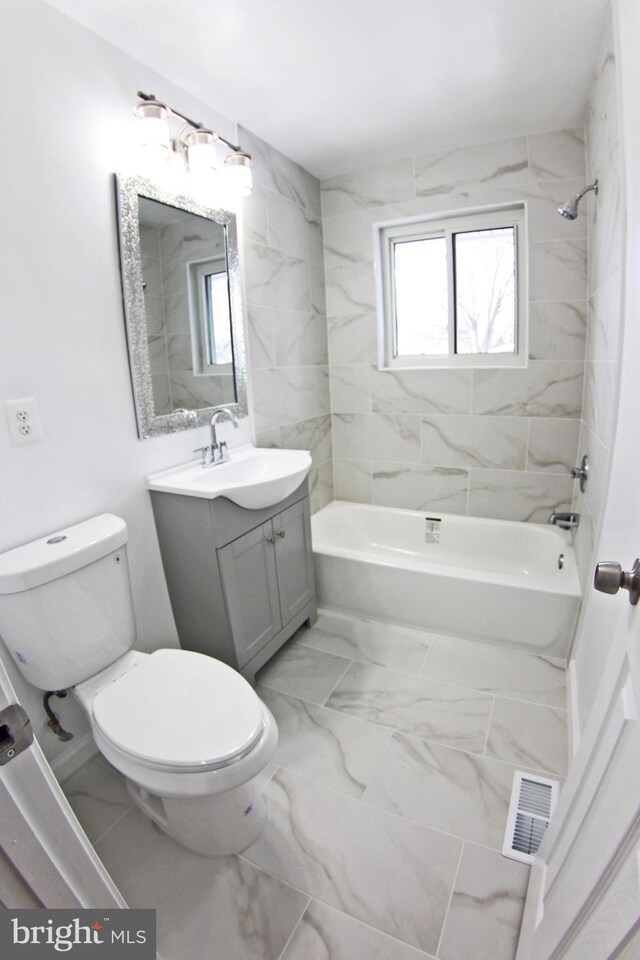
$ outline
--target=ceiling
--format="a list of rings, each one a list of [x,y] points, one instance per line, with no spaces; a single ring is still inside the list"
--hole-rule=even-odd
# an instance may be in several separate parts
[[[52,5],[272,144],[320,178],[392,159],[496,139],[581,125],[584,119],[609,0],[90,0],[47,0]]]

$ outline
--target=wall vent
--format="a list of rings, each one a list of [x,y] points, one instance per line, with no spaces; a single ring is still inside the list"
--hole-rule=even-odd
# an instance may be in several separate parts
[[[504,856],[527,863],[531,863],[542,842],[557,800],[559,786],[559,782],[534,775],[516,771],[514,779],[502,851]]]

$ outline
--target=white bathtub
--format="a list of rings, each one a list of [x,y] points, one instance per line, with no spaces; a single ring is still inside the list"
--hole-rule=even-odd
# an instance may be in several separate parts
[[[312,536],[319,605],[374,618],[411,625],[433,632],[483,640],[560,658],[567,657],[580,602],[580,587],[569,534],[545,525],[427,513],[336,501],[312,516]],[[425,542],[428,515],[440,517],[439,542]]]

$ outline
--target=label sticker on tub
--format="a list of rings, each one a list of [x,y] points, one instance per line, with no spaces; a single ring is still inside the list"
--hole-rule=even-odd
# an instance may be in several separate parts
[[[427,517],[425,519],[425,542],[431,544],[436,544],[440,543],[440,534],[441,518]]]

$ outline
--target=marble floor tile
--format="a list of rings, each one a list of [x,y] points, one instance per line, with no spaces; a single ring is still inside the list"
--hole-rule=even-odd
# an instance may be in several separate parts
[[[131,907],[154,907],[157,911],[158,948],[163,960],[180,960],[218,957],[225,960],[277,960],[308,903],[306,896],[238,857],[207,858],[183,848],[157,830],[139,811],[133,810],[97,845],[97,852]]]
[[[460,841],[362,803],[280,769],[265,790],[270,814],[262,834],[242,856],[270,874],[375,928],[427,952],[435,952],[445,915],[461,849]]]
[[[437,955],[444,960],[514,960],[530,867],[502,857],[501,853],[466,843],[443,935]]]
[[[389,745],[364,796],[367,802],[438,830],[501,850],[515,768],[510,765],[397,733]]]
[[[284,693],[321,705],[327,698],[348,667],[349,661],[341,657],[334,656],[294,643],[288,643],[257,673],[256,678],[258,683]]]
[[[439,636],[433,643],[421,672],[431,679],[467,687],[502,696],[565,709],[566,704],[565,671],[559,662],[513,650],[503,649],[477,642]]]
[[[320,902],[312,900],[282,956],[282,960],[428,960],[428,955],[380,932]]]
[[[404,732],[477,753],[482,753],[491,711],[492,698],[485,694],[419,677],[412,677],[397,671],[357,662],[353,662],[325,705],[330,708]]]
[[[95,755],[74,774],[63,782],[61,786],[70,804],[89,839],[95,843],[124,816],[132,806],[132,801],[127,790],[124,778],[107,764],[100,755]]]
[[[351,796],[361,797],[372,777],[391,736],[391,732],[376,726],[271,690],[260,686],[256,691],[272,712],[278,727],[279,741],[274,763],[278,766]]]
[[[562,776],[566,773],[567,760],[566,743],[566,711],[517,701],[496,698],[486,749],[486,754],[514,764]]]
[[[320,610],[317,621],[312,628],[297,634],[296,642],[329,653],[352,659],[394,668],[408,673],[417,673],[423,664],[433,638],[431,634],[408,627],[336,613],[330,610]]]

